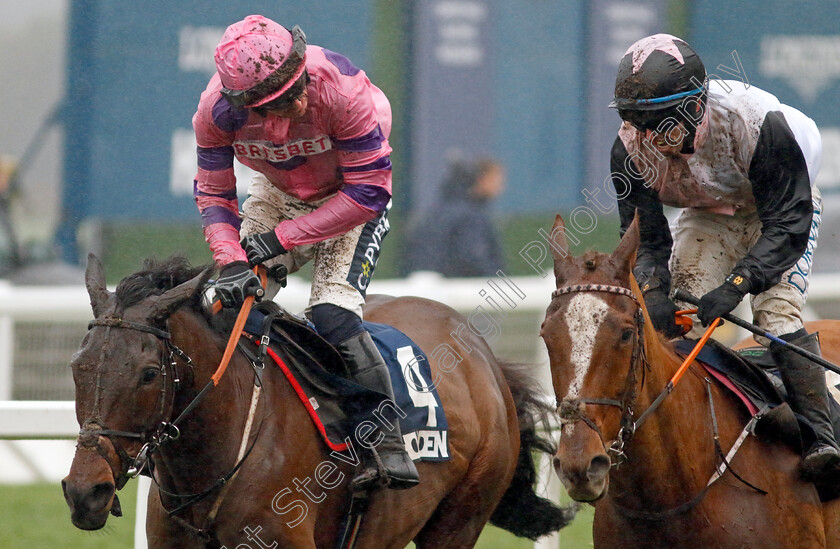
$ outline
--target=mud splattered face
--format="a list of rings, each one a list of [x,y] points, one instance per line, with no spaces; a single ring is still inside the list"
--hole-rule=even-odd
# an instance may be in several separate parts
[[[642,110],[623,109],[618,110],[621,119],[631,124],[637,130],[643,133],[649,130],[656,130],[667,118],[675,118],[679,115],[676,109]]]
[[[667,156],[678,156],[681,152],[683,148],[683,142],[689,134],[682,123],[669,122],[666,120],[658,130],[646,130],[646,137],[659,152]]]
[[[707,129],[706,103],[705,94],[687,96],[679,103],[667,108],[657,109],[633,109],[627,108],[617,110],[622,120],[644,135],[654,149],[666,156],[689,156],[702,145]]]
[[[307,86],[310,80],[308,75],[305,71],[304,74],[283,94],[269,102],[262,105],[258,108],[263,109],[277,116],[288,118],[298,118],[304,114],[308,105],[308,90]]]

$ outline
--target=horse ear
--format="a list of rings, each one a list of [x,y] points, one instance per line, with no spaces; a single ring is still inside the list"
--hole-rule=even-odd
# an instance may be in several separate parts
[[[630,273],[635,265],[638,248],[640,243],[639,224],[639,215],[637,210],[633,221],[627,229],[618,246],[614,251],[612,255],[613,260],[619,268],[622,273]]]
[[[170,315],[185,301],[191,298],[202,288],[214,267],[209,267],[193,278],[169,290],[163,294],[152,298],[148,298],[143,301],[150,301],[149,305],[150,309],[146,316],[149,318],[164,318]]]
[[[106,310],[111,300],[113,294],[107,290],[105,280],[104,271],[100,261],[92,252],[88,256],[88,262],[85,275],[85,282],[94,316],[96,319]]]
[[[568,242],[565,233],[566,229],[565,224],[560,214],[556,214],[554,224],[550,236],[550,247],[553,259],[555,280],[558,286],[566,278],[563,274],[563,268],[570,257]]]

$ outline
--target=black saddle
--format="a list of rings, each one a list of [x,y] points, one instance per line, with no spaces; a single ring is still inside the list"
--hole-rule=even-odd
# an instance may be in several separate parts
[[[282,360],[313,406],[324,426],[329,440],[338,443],[362,420],[369,417],[382,401],[382,395],[356,383],[349,376],[347,367],[338,351],[317,333],[307,321],[290,313],[273,302],[261,302],[252,309],[245,325],[245,331],[259,338],[267,331],[272,349]]]

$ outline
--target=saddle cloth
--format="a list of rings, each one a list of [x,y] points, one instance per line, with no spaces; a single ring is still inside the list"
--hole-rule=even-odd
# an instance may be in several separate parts
[[[364,421],[388,428],[388,423],[398,419],[406,450],[413,460],[442,461],[450,459],[446,416],[431,375],[431,369],[425,353],[407,336],[392,326],[367,322],[363,323],[388,366],[394,393],[393,404],[383,394],[370,390],[352,380],[340,355],[333,347],[316,333],[311,324],[283,311],[272,321],[269,337],[271,341],[268,354],[276,362],[300,399],[328,447],[339,452],[348,449],[348,441],[358,447],[360,442],[357,429]],[[250,314],[244,330],[258,339],[262,333],[266,315],[262,310],[254,309]]]

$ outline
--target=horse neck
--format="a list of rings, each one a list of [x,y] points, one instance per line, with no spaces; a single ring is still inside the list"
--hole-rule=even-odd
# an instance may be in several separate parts
[[[612,472],[610,494],[616,498],[620,498],[626,506],[636,508],[647,505],[673,506],[684,502],[704,485],[713,471],[716,457],[713,450],[710,414],[705,381],[688,370],[658,408],[654,410],[637,430],[625,449],[629,461]],[[649,369],[637,396],[634,411],[637,418],[655,401],[679,367],[681,360],[664,340],[651,329],[645,331],[645,350]],[[728,402],[718,398],[715,403],[719,419]]]
[[[169,477],[178,484],[177,488],[184,491],[193,489],[196,485],[205,487],[208,478],[220,478],[235,464],[249,409],[254,383],[254,370],[239,353],[235,353],[219,383],[207,389],[205,396],[183,419],[178,426],[182,434],[177,441],[161,448],[162,461],[161,474]],[[225,342],[222,342],[205,320],[195,313],[181,309],[170,317],[172,340],[193,362],[193,382],[190,388],[177,395],[172,417],[176,418],[211,380],[222,358]]]

